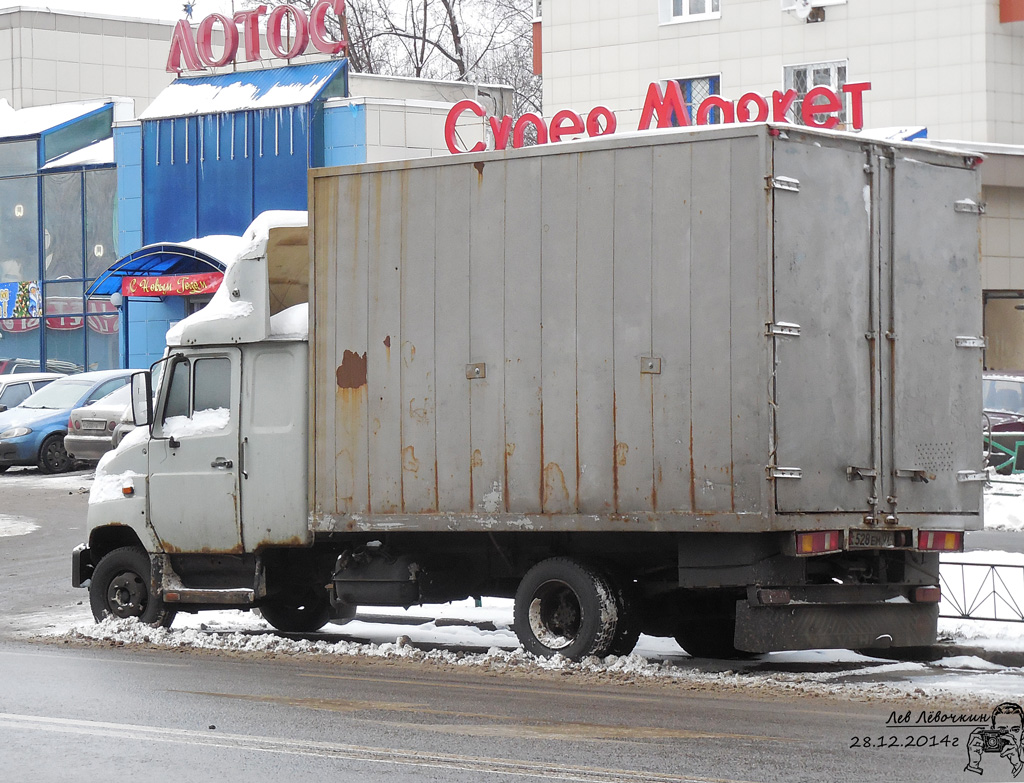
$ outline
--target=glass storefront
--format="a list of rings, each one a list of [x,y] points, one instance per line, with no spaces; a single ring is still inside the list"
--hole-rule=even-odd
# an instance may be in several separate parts
[[[118,314],[108,300],[89,300],[83,295],[88,285],[118,257],[116,243],[116,169],[112,166],[36,172],[36,140],[0,143],[0,358],[25,358],[64,371],[72,369],[106,369],[118,367]]]

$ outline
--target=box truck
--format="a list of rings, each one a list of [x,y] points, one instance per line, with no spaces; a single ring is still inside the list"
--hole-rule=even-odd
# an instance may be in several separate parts
[[[934,643],[939,601],[939,552],[962,550],[964,532],[982,526],[980,212],[979,157],[777,124],[657,132],[447,158],[311,170],[308,226],[254,227],[249,248],[229,269],[212,303],[170,331],[166,357],[132,382],[139,427],[99,469],[88,507],[88,541],[73,552],[73,581],[89,587],[93,613],[169,624],[176,611],[255,607],[277,629],[309,632],[353,616],[358,605],[410,606],[486,595],[515,598],[515,633],[529,652],[573,658],[629,653],[641,632],[674,637],[690,654],[715,656],[820,647],[915,647]]]

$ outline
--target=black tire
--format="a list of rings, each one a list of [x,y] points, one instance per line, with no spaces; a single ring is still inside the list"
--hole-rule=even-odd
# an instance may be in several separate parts
[[[735,623],[735,598],[715,596],[688,601],[683,617],[674,637],[678,644],[692,657],[727,659],[740,659],[752,657],[751,653],[739,650],[734,645]]]
[[[45,438],[41,446],[38,458],[38,467],[43,473],[52,474],[65,472],[71,469],[74,461],[67,453],[64,447],[63,440],[64,436],[60,433],[53,433]]]
[[[2,474],[6,472],[11,466],[9,465],[2,465],[4,466],[0,466],[0,474]]]
[[[514,613],[514,630],[527,652],[544,657],[560,654],[573,661],[589,656],[605,657],[614,639],[618,623],[618,609],[615,593],[607,578],[597,570],[569,558],[551,558],[537,564],[526,573],[517,590]]]
[[[148,555],[140,547],[124,547],[112,551],[101,558],[92,575],[89,589],[90,603],[94,619],[99,622],[109,615],[121,618],[136,617],[142,622],[155,626],[169,627],[177,613],[166,606],[162,600],[152,595],[150,589],[150,563]]]
[[[318,631],[330,621],[331,608],[328,596],[310,588],[303,596],[297,594],[293,597],[277,597],[267,600],[259,606],[260,612],[265,620],[276,629],[283,632],[308,633]]]
[[[608,650],[608,654],[621,656],[630,654],[634,649],[640,636],[643,624],[642,603],[638,591],[632,581],[626,579],[612,577],[611,581],[615,595],[618,614],[618,621],[614,637]]]

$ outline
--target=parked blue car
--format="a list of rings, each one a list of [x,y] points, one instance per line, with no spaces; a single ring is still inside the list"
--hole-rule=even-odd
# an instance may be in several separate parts
[[[0,474],[13,466],[38,466],[43,473],[57,473],[71,470],[75,461],[68,456],[63,443],[70,413],[75,408],[97,401],[129,381],[132,370],[108,370],[81,373],[58,379],[30,396],[19,405],[0,414]]]

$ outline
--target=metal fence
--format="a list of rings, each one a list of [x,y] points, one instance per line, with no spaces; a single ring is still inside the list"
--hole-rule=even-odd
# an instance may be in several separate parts
[[[940,568],[940,585],[942,593],[940,608],[940,617],[961,619],[999,621],[1004,622],[1024,622],[1024,565],[1004,565],[950,562],[942,562]]]

